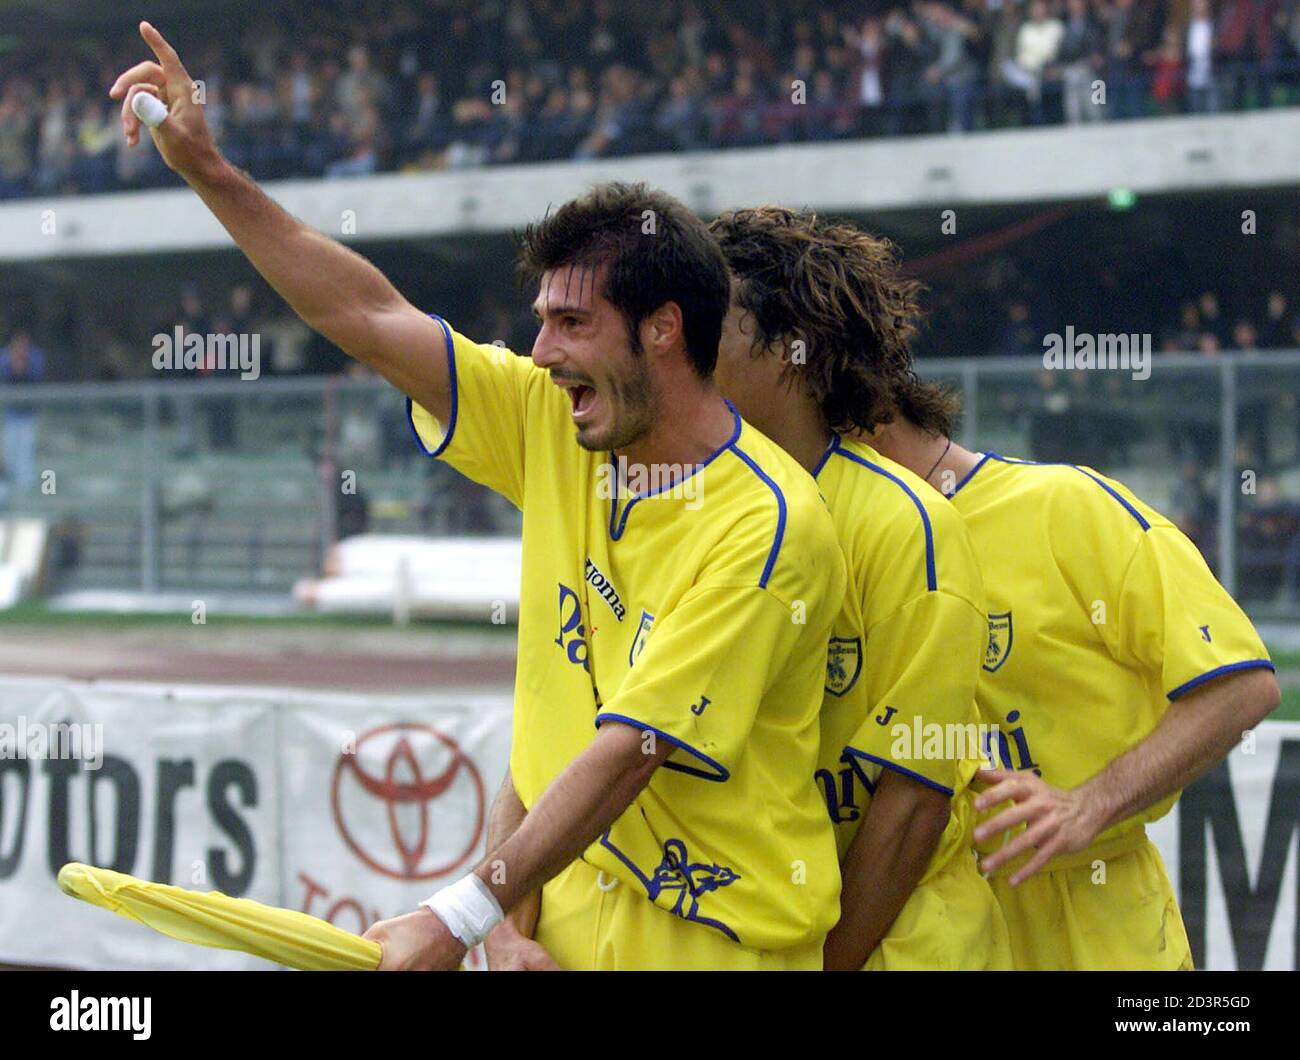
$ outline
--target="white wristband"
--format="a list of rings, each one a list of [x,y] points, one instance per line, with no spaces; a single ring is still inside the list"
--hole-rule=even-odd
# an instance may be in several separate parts
[[[442,889],[421,903],[443,921],[454,936],[469,949],[477,945],[504,919],[503,911],[489,888],[473,872],[456,883]]]

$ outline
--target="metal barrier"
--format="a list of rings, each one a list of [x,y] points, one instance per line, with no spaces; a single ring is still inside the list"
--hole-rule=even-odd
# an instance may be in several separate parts
[[[317,572],[332,541],[365,528],[420,533],[517,533],[519,514],[507,503],[418,452],[412,442],[401,395],[376,378],[329,377],[230,379],[0,387],[0,435],[5,465],[0,498],[6,511],[42,515],[53,527],[52,575],[55,587],[158,589],[221,588],[283,592],[299,577]],[[1120,370],[1045,370],[1039,358],[961,358],[929,361],[922,370],[958,388],[965,402],[959,438],[970,447],[1033,459],[1085,463],[1121,481],[1184,527],[1225,583],[1255,614],[1300,615],[1300,352],[1154,355],[1148,379]]]

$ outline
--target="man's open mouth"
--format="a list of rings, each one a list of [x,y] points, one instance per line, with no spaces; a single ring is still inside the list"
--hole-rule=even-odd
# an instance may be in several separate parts
[[[584,415],[592,408],[596,395],[594,388],[584,385],[577,385],[569,388],[572,415],[576,418]]]

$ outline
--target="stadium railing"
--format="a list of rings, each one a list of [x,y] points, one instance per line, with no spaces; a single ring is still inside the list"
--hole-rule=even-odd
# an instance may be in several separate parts
[[[51,527],[50,589],[223,590],[286,593],[298,578],[318,573],[333,541],[364,530],[435,534],[517,534],[520,516],[511,506],[415,449],[401,396],[381,381],[333,377],[272,378],[0,386],[0,444],[5,446],[0,513],[40,515]],[[960,439],[973,447],[1031,459],[1087,464],[1124,482],[1189,532],[1223,582],[1257,615],[1300,616],[1300,356],[1297,352],[1153,355],[1148,378],[1134,378],[1135,370],[1045,370],[1039,358],[956,358],[928,362],[925,373],[950,383],[964,397]]]

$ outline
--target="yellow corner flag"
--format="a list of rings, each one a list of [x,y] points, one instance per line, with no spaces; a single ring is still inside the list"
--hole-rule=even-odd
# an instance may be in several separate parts
[[[248,899],[232,898],[218,892],[204,893],[142,880],[123,873],[71,862],[60,870],[57,881],[64,893],[136,921],[172,938],[200,945],[241,951],[300,970],[376,970],[381,958],[381,946],[320,919],[301,912],[268,906]]]

